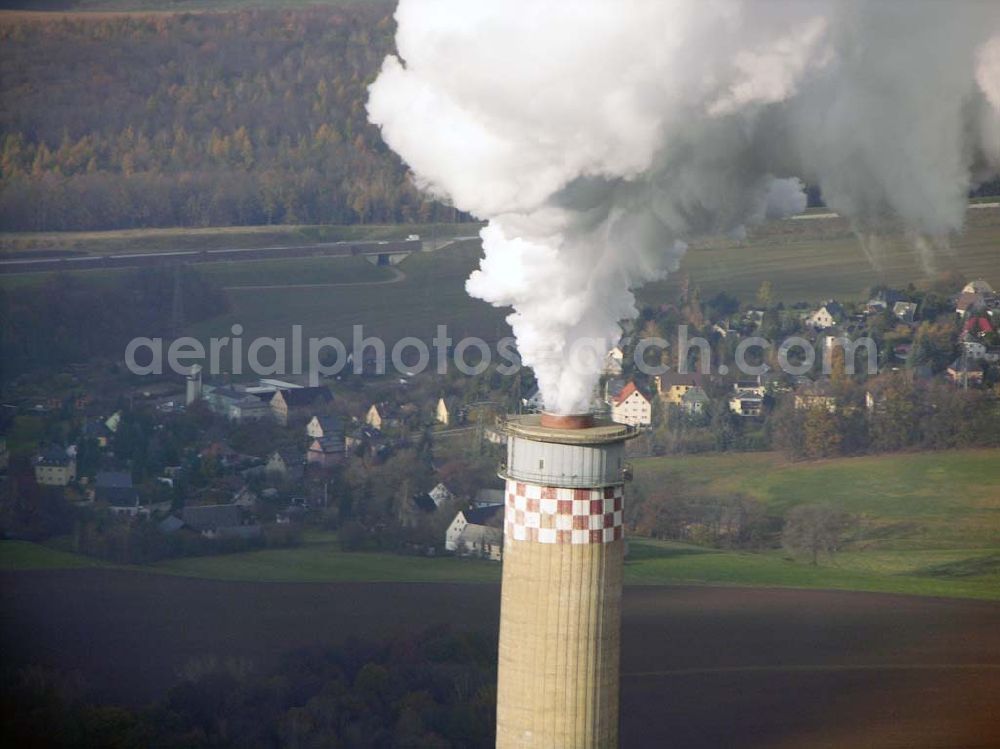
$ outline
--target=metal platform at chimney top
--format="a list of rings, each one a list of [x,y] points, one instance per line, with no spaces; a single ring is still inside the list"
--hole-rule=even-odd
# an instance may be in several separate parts
[[[510,415],[499,425],[505,433],[526,439],[535,441],[571,445],[599,445],[625,441],[639,436],[639,430],[635,427],[618,423],[602,417],[594,417],[593,426],[576,429],[554,428],[541,425],[541,414]]]

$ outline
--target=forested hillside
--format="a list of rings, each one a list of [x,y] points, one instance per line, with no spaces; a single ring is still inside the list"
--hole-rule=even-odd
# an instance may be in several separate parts
[[[377,1],[334,7],[162,15],[44,17],[16,14],[0,18],[0,227],[9,230],[75,230],[162,226],[241,225],[275,223],[349,223],[454,220],[453,210],[426,200],[409,181],[403,164],[386,148],[365,114],[366,87],[393,46],[392,3]]]

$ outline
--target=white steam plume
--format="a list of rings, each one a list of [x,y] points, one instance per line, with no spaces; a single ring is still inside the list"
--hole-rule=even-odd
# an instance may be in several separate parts
[[[535,369],[547,409],[564,413],[586,409],[598,376],[596,367],[572,366],[572,345],[579,339],[596,340],[606,351],[620,336],[619,320],[636,315],[632,290],[674,269],[690,237],[709,232],[742,233],[746,225],[799,212],[806,203],[799,178],[820,186],[830,206],[850,219],[877,263],[878,232],[900,222],[925,252],[962,226],[969,186],[996,173],[1000,159],[1000,3],[905,0],[828,1],[654,0],[401,0],[396,16],[398,57],[390,56],[370,90],[369,115],[426,190],[489,222],[482,233],[485,257],[466,285],[472,295],[515,310],[509,318],[524,362]]]

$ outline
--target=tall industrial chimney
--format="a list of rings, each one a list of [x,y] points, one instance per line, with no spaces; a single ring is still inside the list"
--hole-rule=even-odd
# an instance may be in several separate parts
[[[637,433],[633,428],[588,415],[533,415],[511,417],[507,423],[506,501],[498,673],[497,749],[612,749],[618,746],[620,625],[624,549],[623,526],[623,488],[627,473],[623,444]]]

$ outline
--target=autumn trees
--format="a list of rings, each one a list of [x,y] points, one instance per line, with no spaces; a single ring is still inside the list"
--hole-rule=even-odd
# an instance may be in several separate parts
[[[378,131],[368,123],[365,108],[366,88],[394,43],[390,4],[378,2],[282,11],[250,10],[229,13],[82,17],[48,20],[20,17],[0,22],[0,97],[0,225],[9,230],[76,230],[163,226],[247,225],[273,223],[337,223],[453,220],[454,210],[425,199],[410,182],[403,164],[382,144]]]

